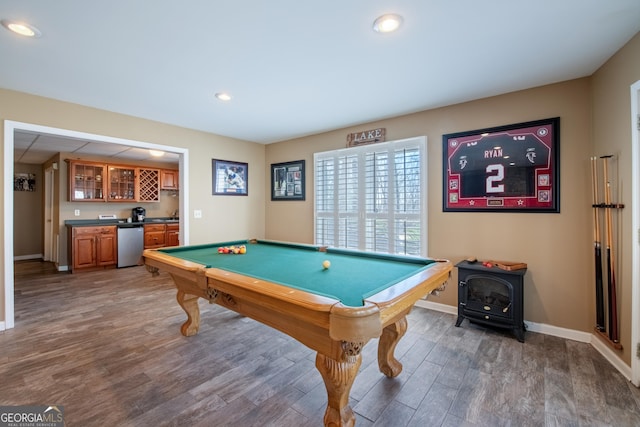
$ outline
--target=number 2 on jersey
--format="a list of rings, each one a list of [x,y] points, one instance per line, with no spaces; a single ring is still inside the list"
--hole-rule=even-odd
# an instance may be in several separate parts
[[[505,191],[504,186],[501,182],[503,181],[504,177],[504,166],[500,164],[492,164],[487,166],[485,170],[488,175],[486,179],[486,194],[495,193],[501,193]]]

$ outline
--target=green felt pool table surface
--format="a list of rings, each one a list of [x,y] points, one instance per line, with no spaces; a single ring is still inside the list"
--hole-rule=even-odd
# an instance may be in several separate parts
[[[338,300],[347,306],[362,306],[363,300],[420,271],[431,267],[435,261],[431,259],[368,253],[328,248],[326,252],[317,246],[256,240],[252,241],[245,240],[210,244],[159,249],[158,251],[174,257],[201,264],[208,268],[217,268],[298,289]],[[246,254],[219,254],[218,247],[244,245],[248,248]],[[328,269],[323,268],[323,263],[326,259],[331,263]]]

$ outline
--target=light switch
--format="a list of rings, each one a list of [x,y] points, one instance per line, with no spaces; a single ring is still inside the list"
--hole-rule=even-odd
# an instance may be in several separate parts
[[[76,216],[80,216],[80,211],[79,209],[75,209],[74,211],[74,215]]]

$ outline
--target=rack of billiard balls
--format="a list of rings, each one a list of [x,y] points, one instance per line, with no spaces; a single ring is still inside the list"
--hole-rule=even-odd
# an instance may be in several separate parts
[[[244,245],[231,245],[233,246],[229,246],[219,247],[217,251],[220,254],[245,254],[246,252],[246,246]]]

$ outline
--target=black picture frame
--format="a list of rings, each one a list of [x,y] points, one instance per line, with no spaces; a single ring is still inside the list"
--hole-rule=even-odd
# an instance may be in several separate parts
[[[14,191],[18,191],[35,192],[36,190],[36,175],[32,173],[25,173],[16,172],[14,175]]]
[[[271,164],[271,201],[277,201],[290,200],[305,201],[305,160],[297,160],[288,162]]]
[[[559,166],[560,118],[557,117],[546,119],[443,135],[443,212],[525,212],[560,213],[560,181]]]
[[[223,160],[216,159],[212,159],[212,181],[213,195],[223,195],[248,196],[248,163]]]

